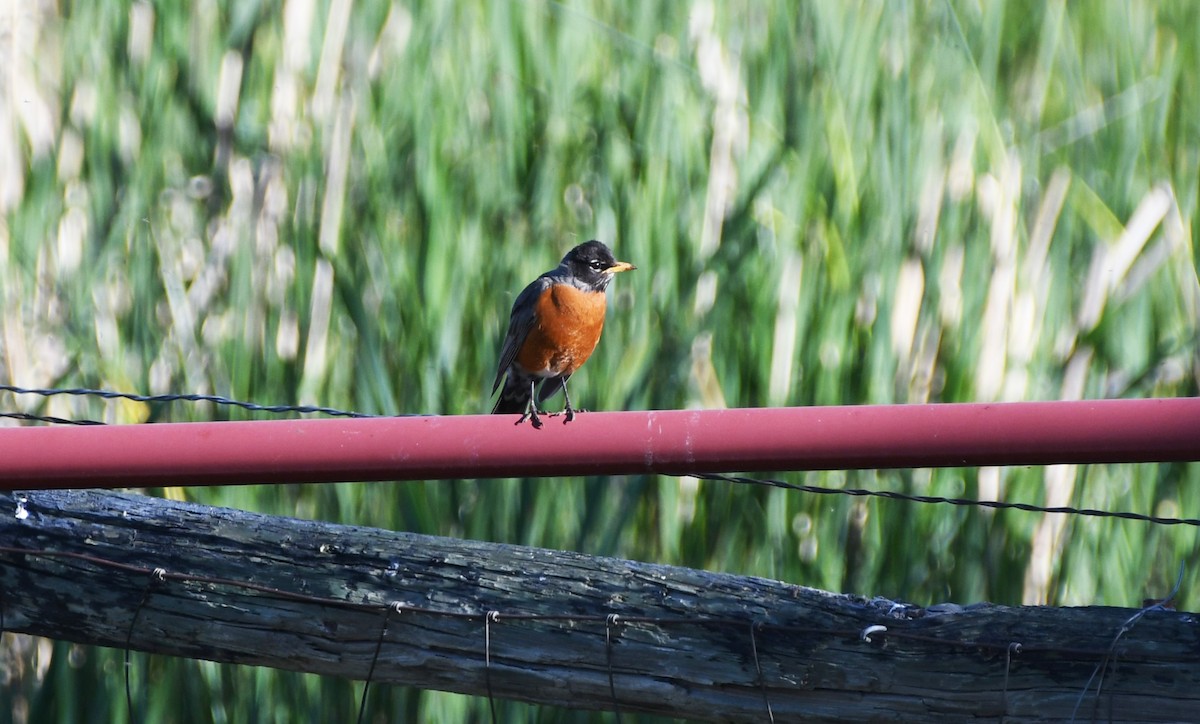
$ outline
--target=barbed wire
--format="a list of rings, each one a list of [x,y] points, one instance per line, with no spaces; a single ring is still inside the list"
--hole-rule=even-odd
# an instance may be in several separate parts
[[[44,415],[40,415],[29,413],[7,412],[0,412],[0,418],[4,418],[28,421],[44,422],[54,424],[79,425],[104,425],[104,422],[87,419],[70,419]]]
[[[330,407],[307,405],[264,405],[216,395],[200,394],[177,394],[143,395],[134,393],[86,388],[25,388],[12,385],[0,384],[0,391],[23,395],[34,395],[49,397],[64,395],[82,397],[95,397],[108,400],[119,399],[146,403],[205,402],[225,406],[232,406],[251,411],[277,414],[288,413],[318,413],[333,416],[357,418],[380,417],[376,415]],[[20,418],[48,422],[74,424],[103,424],[95,422],[76,422],[40,416],[29,416]],[[11,417],[24,413],[7,413],[0,416]]]
[[[789,482],[777,479],[718,473],[669,474],[674,477],[688,477],[739,484],[772,487],[819,495],[879,498],[921,504],[939,504],[968,507],[1127,520],[1162,525],[1180,525],[1200,527],[1200,519],[1162,516],[1126,511],[1114,511],[1068,506],[1046,506],[1029,503],[985,500],[943,496],[912,494],[895,491],[829,487]],[[236,407],[249,411],[277,414],[296,413],[313,413],[352,418],[377,418],[386,416],[315,405],[266,405],[214,395],[196,394],[171,394],[153,395],[85,388],[26,388],[0,383],[0,392],[48,397],[63,395],[82,397],[96,397],[107,400],[122,399],[146,403],[205,402]],[[0,417],[57,424],[88,425],[101,425],[106,423],[87,419],[76,420],[28,413],[0,412]]]
[[[1200,527],[1200,519],[1167,517],[1124,511],[1113,511],[1065,506],[1047,506],[1025,503],[911,494],[894,491],[847,488],[833,488],[795,483],[769,478],[760,478],[719,473],[691,473],[690,477],[750,485],[773,487],[821,495],[841,495],[855,497],[873,497],[926,504],[944,504],[963,507],[978,507],[1005,510],[1011,509],[1020,511],[1123,519],[1163,525],[1184,525]]]

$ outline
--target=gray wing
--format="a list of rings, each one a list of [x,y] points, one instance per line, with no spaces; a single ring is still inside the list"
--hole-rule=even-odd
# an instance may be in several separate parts
[[[508,328],[501,352],[492,392],[495,393],[535,322],[535,307],[541,292],[554,282],[547,275],[543,275],[527,286],[518,296],[513,305]]]

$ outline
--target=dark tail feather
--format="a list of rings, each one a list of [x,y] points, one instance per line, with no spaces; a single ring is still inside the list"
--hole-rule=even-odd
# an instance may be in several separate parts
[[[544,381],[538,391],[537,396],[539,406],[555,394],[561,389],[565,389],[566,383],[569,379],[571,375],[567,374],[562,376],[549,378]]]
[[[492,410],[492,414],[525,414],[531,398],[531,384],[536,378],[521,374],[513,370],[509,370],[499,397]]]

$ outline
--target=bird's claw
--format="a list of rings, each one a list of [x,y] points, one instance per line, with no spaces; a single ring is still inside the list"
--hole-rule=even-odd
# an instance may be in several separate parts
[[[549,417],[554,417],[563,416],[564,418],[563,424],[574,421],[577,413],[587,412],[588,410],[580,408],[581,409],[567,408],[563,411],[558,413],[549,413]]]
[[[535,407],[531,407],[513,424],[518,425],[522,423],[527,419],[531,422],[530,423],[534,429],[540,429],[543,425],[539,415],[539,411]]]

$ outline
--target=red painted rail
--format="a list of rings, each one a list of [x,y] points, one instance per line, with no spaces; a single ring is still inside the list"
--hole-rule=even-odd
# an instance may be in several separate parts
[[[93,427],[33,427],[0,429],[0,486],[11,489],[274,483],[650,473],[711,472],[1184,461],[1200,461],[1200,398],[1169,399],[788,408],[598,413],[584,413],[565,426],[561,417],[547,418],[543,429],[513,424],[514,416],[447,416],[157,424]]]

